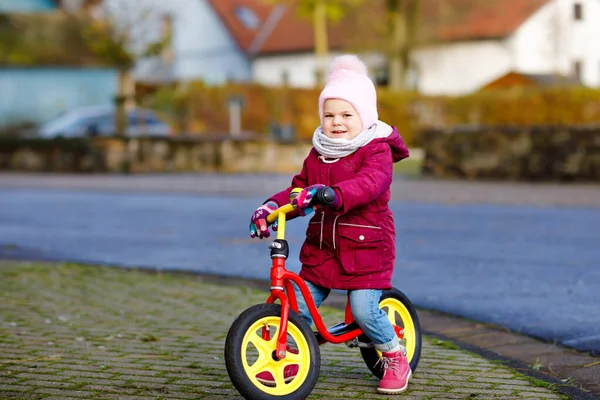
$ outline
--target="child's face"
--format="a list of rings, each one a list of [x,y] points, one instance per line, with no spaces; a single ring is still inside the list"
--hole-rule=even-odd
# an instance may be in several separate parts
[[[324,101],[323,110],[323,125],[322,127],[325,135],[330,138],[343,138],[349,140],[354,139],[362,130],[362,122],[354,107],[349,102],[339,99],[328,99]]]

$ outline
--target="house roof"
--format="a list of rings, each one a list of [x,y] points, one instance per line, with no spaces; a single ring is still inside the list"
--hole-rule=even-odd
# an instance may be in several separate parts
[[[314,33],[310,20],[298,17],[293,6],[279,6],[270,4],[262,0],[207,0],[211,5],[242,50],[248,54],[255,53],[265,54],[274,53],[282,53],[312,51],[314,44]],[[244,10],[251,10],[260,22],[258,27],[247,26],[239,16],[239,11]],[[339,48],[342,44],[342,37],[329,27],[329,48]]]
[[[554,87],[577,86],[582,84],[580,80],[575,76],[568,76],[557,74],[536,74],[513,71],[510,71],[482,86],[481,90],[487,90],[500,88],[533,86],[542,87]]]
[[[580,85],[583,83],[575,76],[569,76],[553,74],[537,74],[521,73],[521,75],[530,79],[540,86],[566,85]]]
[[[549,0],[452,0],[441,2],[434,0],[424,0],[423,5],[423,16],[425,25],[434,26],[432,33],[435,39],[443,41],[471,40],[495,38],[502,38],[510,35]]]
[[[421,4],[418,42],[422,43],[499,38],[509,36],[533,14],[549,0],[423,0]],[[314,50],[314,34],[312,25],[310,20],[298,17],[292,2],[286,6],[274,5],[263,0],[207,0],[243,51],[251,55],[310,51]],[[384,29],[372,29],[384,25],[376,22],[384,20],[382,1],[369,0],[363,3],[362,9],[351,11],[337,24],[328,24],[330,49],[348,48],[356,45],[357,37],[367,40],[378,40],[374,36],[381,35]],[[241,10],[249,11],[255,15],[259,22],[258,26],[246,26],[239,14]],[[356,32],[358,26],[365,26],[364,31]],[[362,19],[364,23],[359,24],[357,19]]]

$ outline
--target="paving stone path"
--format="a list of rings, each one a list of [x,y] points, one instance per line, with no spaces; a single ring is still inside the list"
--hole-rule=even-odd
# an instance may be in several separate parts
[[[266,292],[242,286],[223,286],[200,276],[173,274],[160,274],[106,267],[0,261],[0,399],[36,399],[53,400],[84,399],[240,399],[228,378],[223,359],[224,340],[231,322],[246,307],[266,300]],[[407,392],[396,398],[409,399],[561,399],[552,385],[523,376],[499,363],[494,363],[435,338],[425,337],[421,361]],[[341,345],[323,345],[322,350],[322,366],[320,378],[311,396],[315,399],[361,399],[390,398],[376,394],[377,380],[369,373],[358,352]],[[342,311],[323,306],[326,324],[333,324],[343,318]]]

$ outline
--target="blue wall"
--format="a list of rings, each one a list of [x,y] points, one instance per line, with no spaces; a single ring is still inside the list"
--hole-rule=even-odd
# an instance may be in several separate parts
[[[173,16],[173,38],[172,42],[174,57],[171,73],[174,79],[184,81],[188,80],[201,79],[210,84],[220,84],[229,80],[238,81],[246,81],[251,80],[252,76],[251,64],[245,54],[239,47],[210,4],[205,0],[172,0],[168,2],[163,0],[153,0],[154,4],[160,4],[160,10],[168,10],[169,14]],[[137,64],[134,73],[137,79],[152,81],[156,78],[157,65],[151,60],[144,60]]]
[[[230,80],[235,81],[239,80],[246,81],[251,79],[252,75],[250,63],[243,51],[242,52],[218,15],[206,0],[190,2],[187,16],[182,15],[177,19],[174,34],[174,48],[176,55],[174,66],[176,76],[182,80],[202,78],[208,84],[220,84]]]
[[[16,123],[27,122],[41,123],[67,110],[78,106],[111,104],[117,92],[117,70],[102,68],[0,68],[0,127]]]
[[[55,9],[56,5],[54,0],[0,0],[0,12],[27,12],[46,11]]]

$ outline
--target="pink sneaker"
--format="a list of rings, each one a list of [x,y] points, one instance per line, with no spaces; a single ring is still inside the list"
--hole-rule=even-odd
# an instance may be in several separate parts
[[[393,352],[382,352],[383,357],[379,360],[382,362],[382,367],[384,370],[383,376],[379,384],[378,392],[388,394],[396,394],[404,392],[408,386],[408,382],[412,375],[412,372],[403,349]]]
[[[296,364],[287,365],[284,369],[284,382],[288,383],[294,379],[298,373],[300,367]],[[256,375],[256,379],[263,384],[269,386],[275,386],[276,382],[272,374],[267,371],[263,371]],[[287,351],[294,354],[298,354],[299,353],[297,349],[292,349],[288,348]]]

